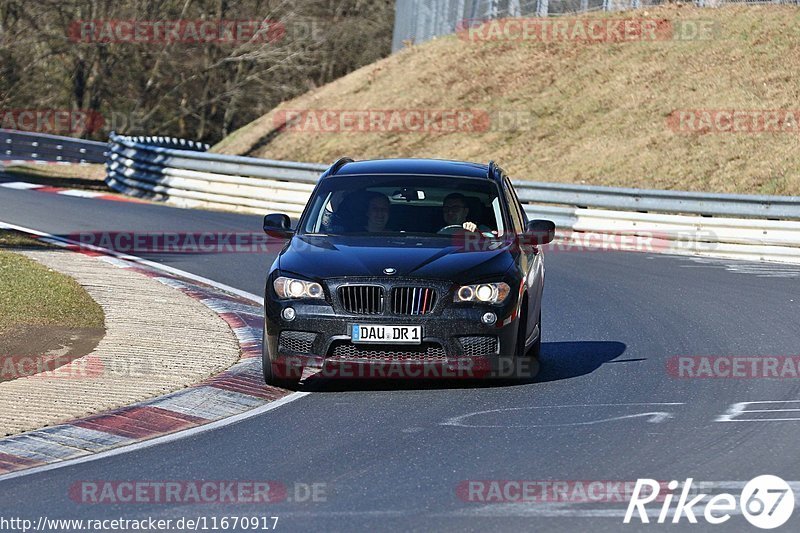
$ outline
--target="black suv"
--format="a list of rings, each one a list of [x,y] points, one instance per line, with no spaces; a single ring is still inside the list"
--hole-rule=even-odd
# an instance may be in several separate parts
[[[505,367],[517,377],[530,376],[541,346],[541,302],[544,280],[543,253],[540,246],[553,240],[556,226],[548,220],[528,220],[507,175],[497,165],[422,159],[357,161],[342,158],[323,173],[293,231],[287,214],[266,215],[263,229],[272,237],[290,240],[273,263],[266,281],[263,365],[265,382],[276,386],[295,386],[307,366],[343,377],[495,377]]]

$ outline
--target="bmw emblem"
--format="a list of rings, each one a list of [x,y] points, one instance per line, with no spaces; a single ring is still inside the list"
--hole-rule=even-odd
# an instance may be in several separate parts
[[[396,273],[397,272],[395,268],[388,267],[383,270],[384,274],[388,275],[392,275]]]

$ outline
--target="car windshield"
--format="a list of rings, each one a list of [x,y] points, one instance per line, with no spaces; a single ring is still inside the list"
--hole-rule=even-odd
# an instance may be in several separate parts
[[[473,230],[487,236],[502,236],[505,229],[501,203],[496,184],[484,178],[394,175],[388,176],[361,175],[328,178],[323,181],[311,200],[298,233],[349,235],[364,234],[438,236]]]

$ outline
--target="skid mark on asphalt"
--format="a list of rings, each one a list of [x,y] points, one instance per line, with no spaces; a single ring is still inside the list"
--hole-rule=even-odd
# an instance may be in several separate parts
[[[556,405],[544,406],[516,407],[479,411],[469,413],[450,418],[439,424],[443,426],[470,428],[504,428],[559,427],[584,426],[635,419],[641,419],[649,423],[663,423],[674,417],[672,412],[654,409],[686,405],[678,402],[657,402],[655,403],[595,404]],[[540,414],[545,418],[552,418],[548,411],[562,411],[569,410],[575,411],[575,418],[590,418],[554,424],[550,423],[536,423],[535,415]],[[496,423],[497,418],[504,415],[531,412],[533,420],[522,423]],[[494,423],[481,423],[471,422],[472,418],[490,414]],[[633,408],[641,412],[615,414],[610,411],[616,408],[629,411]]]

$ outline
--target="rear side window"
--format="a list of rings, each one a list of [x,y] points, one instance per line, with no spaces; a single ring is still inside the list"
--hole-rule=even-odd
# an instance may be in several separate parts
[[[515,204],[519,210],[520,216],[523,223],[523,229],[525,228],[528,222],[528,218],[526,213],[521,202],[520,202],[515,189],[509,178],[506,178],[508,188],[515,201]]]
[[[522,232],[523,225],[524,225],[522,216],[519,209],[519,204],[507,177],[503,181],[503,189],[509,209],[514,229],[518,233]]]

